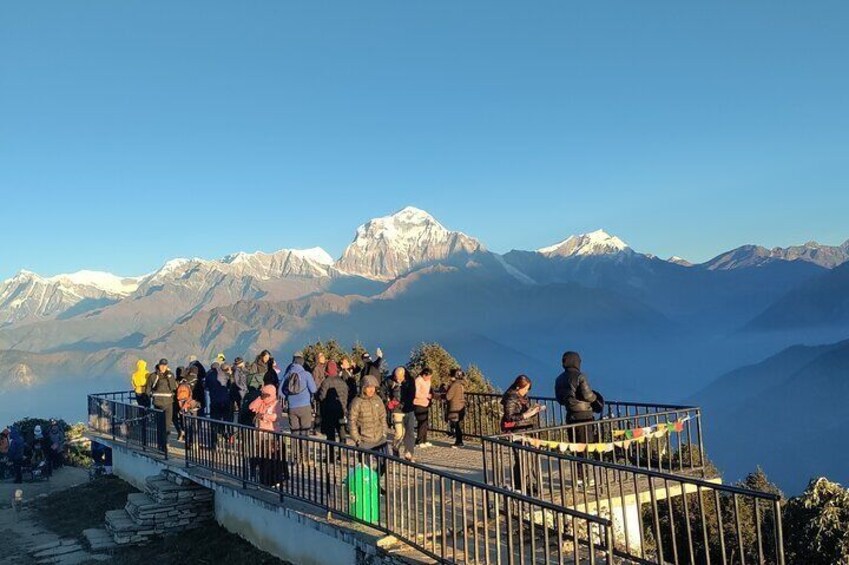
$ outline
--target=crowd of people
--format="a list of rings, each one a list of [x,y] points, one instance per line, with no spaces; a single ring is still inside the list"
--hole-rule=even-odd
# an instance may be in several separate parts
[[[381,451],[391,450],[393,454],[413,461],[416,448],[431,448],[428,435],[431,408],[435,398],[445,398],[447,408],[444,417],[448,423],[457,448],[464,446],[463,422],[465,415],[465,374],[458,368],[451,371],[448,384],[436,389],[432,386],[433,372],[426,367],[413,376],[401,365],[385,375],[383,351],[378,347],[374,359],[367,351],[355,362],[349,355],[329,360],[324,353],[318,353],[313,364],[308,367],[303,352],[296,352],[286,369],[281,369],[268,350],[262,350],[250,364],[237,356],[230,364],[224,354],[218,354],[207,369],[195,356],[172,372],[168,359],[161,359],[149,373],[145,360],[139,360],[130,380],[139,406],[163,410],[167,425],[157,431],[157,440],[161,448],[166,446],[172,425],[180,441],[186,441],[185,415],[201,415],[217,421],[242,423],[271,431],[280,431],[284,413],[292,434],[309,435],[319,432],[331,441],[345,442],[349,440],[364,448]]]
[[[404,365],[385,372],[383,352],[377,347],[375,358],[366,352],[355,362],[348,356],[329,360],[324,353],[317,354],[313,365],[307,365],[303,352],[296,352],[285,369],[281,369],[269,351],[263,349],[250,364],[239,356],[229,363],[224,354],[217,355],[208,369],[193,356],[173,373],[167,359],[161,359],[149,373],[145,361],[140,360],[131,378],[138,404],[164,411],[166,425],[157,431],[160,448],[166,447],[171,424],[178,435],[178,441],[187,441],[185,415],[201,415],[218,422],[235,422],[268,431],[281,432],[287,419],[289,431],[296,435],[322,434],[328,441],[354,444],[364,449],[415,460],[416,450],[431,447],[428,437],[431,409],[435,399],[443,400],[444,418],[455,448],[464,447],[464,423],[466,412],[466,377],[461,368],[452,369],[438,388],[433,386],[433,371],[426,367],[413,374]],[[566,408],[567,424],[592,421],[603,400],[590,386],[582,370],[579,353],[569,351],[562,356],[563,373],[556,378],[555,393],[558,402]],[[520,374],[502,396],[501,432],[520,432],[536,425],[545,406],[530,402],[531,378]],[[258,462],[260,476],[265,483],[285,471],[270,466],[270,457]],[[592,425],[577,428],[575,442],[593,442]],[[207,446],[214,447],[218,434],[207,440]]]
[[[0,463],[3,467],[3,477],[9,468],[16,484],[22,483],[24,471],[30,473],[33,478],[42,477],[49,478],[53,472],[64,464],[65,436],[64,432],[56,420],[50,420],[47,430],[43,430],[41,425],[35,425],[30,437],[26,438],[16,424],[4,429],[0,433]]]

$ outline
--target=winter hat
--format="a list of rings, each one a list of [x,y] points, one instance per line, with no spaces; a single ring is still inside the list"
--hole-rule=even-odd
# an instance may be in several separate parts
[[[271,384],[263,386],[261,390],[261,394],[269,394],[269,400],[276,400],[277,390],[275,386]]]
[[[369,353],[368,352],[364,352],[362,355],[362,359],[369,359],[371,358]]]
[[[244,360],[242,357],[236,357],[233,364],[237,366],[245,361]]]
[[[325,371],[327,377],[334,377],[338,376],[338,367],[335,361],[329,360],[327,364]]]
[[[216,355],[216,360],[220,363],[224,363],[226,359],[225,355],[222,353],[218,353],[217,357]]]
[[[563,354],[562,361],[562,365],[564,369],[572,368],[581,371],[581,359],[580,355],[576,352],[568,351]]]
[[[167,359],[163,358],[159,360],[158,366],[164,365],[166,366],[169,364]]]
[[[42,430],[40,425],[36,425],[34,429],[34,436],[36,439],[40,439],[43,437]]]
[[[368,375],[362,380],[362,387],[363,389],[367,387],[373,387],[377,388],[379,385],[378,379],[374,376]]]

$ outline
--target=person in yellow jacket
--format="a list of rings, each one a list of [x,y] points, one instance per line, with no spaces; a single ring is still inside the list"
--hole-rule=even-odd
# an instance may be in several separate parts
[[[146,407],[150,407],[150,398],[146,391],[146,387],[148,374],[146,361],[142,360],[138,360],[135,372],[132,375],[131,380],[137,403],[141,406]]]

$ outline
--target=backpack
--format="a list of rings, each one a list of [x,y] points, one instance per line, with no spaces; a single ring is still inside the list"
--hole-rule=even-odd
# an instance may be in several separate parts
[[[190,411],[199,407],[199,404],[193,398],[193,390],[190,384],[186,381],[182,381],[178,386],[176,392],[176,398],[178,406],[181,411]]]
[[[287,395],[297,395],[301,393],[304,389],[303,384],[298,373],[297,372],[293,372],[288,375],[285,384],[285,390],[287,391]]]

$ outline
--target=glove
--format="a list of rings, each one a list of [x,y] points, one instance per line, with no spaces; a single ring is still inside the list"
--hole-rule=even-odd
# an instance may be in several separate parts
[[[383,357],[383,353],[381,348],[379,346],[376,350],[376,355],[378,358],[382,358]]]

